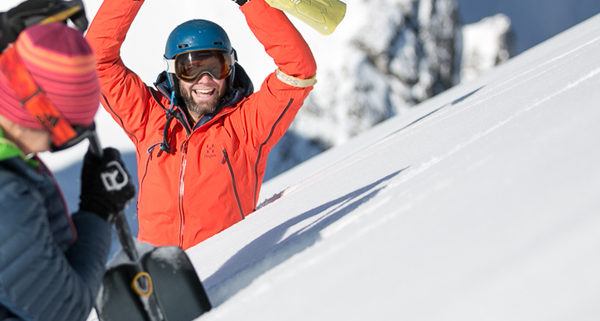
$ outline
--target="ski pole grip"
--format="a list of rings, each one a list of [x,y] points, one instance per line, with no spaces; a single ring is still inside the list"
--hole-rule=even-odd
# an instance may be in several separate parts
[[[123,211],[119,211],[114,217],[114,222],[121,245],[123,250],[131,261],[135,262],[139,257],[135,244],[133,237],[131,234],[130,228]],[[99,157],[102,157],[103,154],[103,150],[96,132],[94,131],[88,136],[89,144],[89,148],[90,152]]]
[[[99,157],[102,157],[103,151],[96,132],[94,130],[90,135],[88,139],[89,141],[89,150],[95,155]]]

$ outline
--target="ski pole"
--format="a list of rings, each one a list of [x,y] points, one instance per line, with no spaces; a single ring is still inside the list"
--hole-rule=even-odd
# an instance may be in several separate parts
[[[116,227],[119,239],[124,251],[128,257],[132,262],[136,262],[139,257],[133,238],[130,231],[130,227],[122,210],[113,218]],[[98,157],[102,157],[103,151],[96,133],[95,131],[89,136],[90,146],[90,151]]]
[[[130,228],[123,211],[121,210],[113,217],[112,221],[115,225],[116,231],[123,250],[134,265],[136,270],[136,274],[131,282],[131,288],[137,294],[148,313],[151,321],[166,321],[163,313],[158,301],[153,293],[152,282],[151,276],[144,269],[139,260],[139,256]],[[96,132],[94,129],[88,138],[90,143],[89,148],[90,152],[99,157],[102,157],[103,151]],[[142,297],[147,298],[147,300],[142,299]]]

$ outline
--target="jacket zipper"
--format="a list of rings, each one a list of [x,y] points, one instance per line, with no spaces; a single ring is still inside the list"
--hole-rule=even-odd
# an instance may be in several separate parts
[[[271,128],[268,136],[263,143],[260,144],[254,168],[254,172],[255,182],[254,187],[253,210],[256,209],[256,204],[258,197],[258,166],[262,156],[264,146],[271,140],[273,134],[275,129],[289,109],[295,99],[291,98],[288,103],[276,121]]]
[[[240,213],[242,220],[245,219],[239,196],[236,185],[236,183],[232,166],[228,157],[227,151],[223,148],[222,152],[224,156],[224,160],[226,163],[228,167],[232,181],[232,184],[235,196]]]
[[[148,155],[149,153],[147,161],[145,162],[144,171],[141,179],[139,183],[138,197],[138,201],[136,205],[136,210],[140,211],[139,210],[139,203],[140,197],[142,194],[142,187],[145,185],[143,184],[148,173],[148,168],[149,164],[152,159],[152,154],[154,149],[155,145],[147,149]]]
[[[183,206],[184,188],[184,179],[187,162],[187,150],[188,140],[183,142],[181,150],[182,152],[182,160],[180,169],[179,186],[179,195],[178,199],[179,215],[180,220],[179,223],[179,246],[183,247],[184,223],[185,223]]]

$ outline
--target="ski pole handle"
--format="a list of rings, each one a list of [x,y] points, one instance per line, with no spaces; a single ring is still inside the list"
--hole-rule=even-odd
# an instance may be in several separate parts
[[[131,261],[135,262],[139,259],[139,254],[136,248],[134,240],[128,223],[125,215],[123,211],[119,211],[114,217],[113,220],[116,228],[117,234],[123,250]],[[98,137],[96,131],[94,131],[88,136],[89,142],[89,148],[90,152],[99,157],[102,157],[103,151]]]
[[[103,150],[99,141],[99,139],[95,130],[89,135],[88,139],[89,141],[89,150],[95,155],[101,158],[103,154]]]

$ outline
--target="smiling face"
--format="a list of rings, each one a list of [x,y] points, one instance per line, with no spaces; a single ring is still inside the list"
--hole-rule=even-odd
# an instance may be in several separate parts
[[[179,79],[179,87],[180,93],[184,101],[190,115],[195,123],[205,114],[213,113],[216,109],[227,90],[227,78],[223,79],[215,79],[208,74],[206,72],[193,81],[190,82]]]

